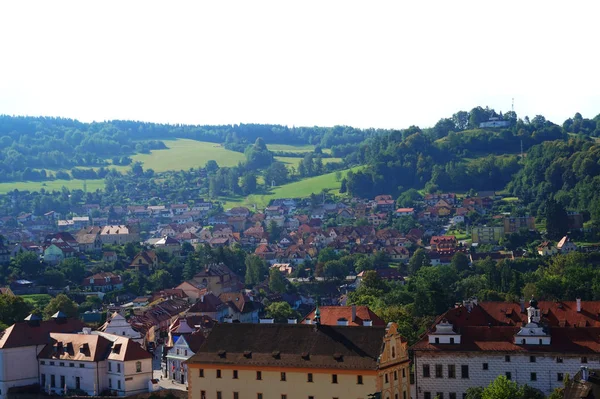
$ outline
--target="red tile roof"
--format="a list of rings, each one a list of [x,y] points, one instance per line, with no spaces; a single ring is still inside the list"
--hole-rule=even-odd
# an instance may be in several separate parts
[[[62,320],[56,319],[40,321],[36,324],[35,322],[19,322],[14,324],[5,330],[0,342],[0,349],[12,348],[35,345],[42,345],[47,343],[50,338],[50,333],[55,333],[78,332],[83,330],[84,323],[77,319],[66,319]]]
[[[483,302],[473,307],[470,313],[466,307],[462,306],[451,309],[437,319],[436,324],[441,320],[445,319],[454,326],[455,331],[461,333],[461,344],[430,344],[426,333],[412,348],[413,350],[436,351],[492,351],[549,352],[600,353],[600,301],[581,301],[581,312],[577,312],[577,305],[575,301],[558,302],[546,301],[540,301],[538,307],[541,311],[542,318],[541,322],[549,328],[551,339],[551,345],[514,345],[514,337],[527,318],[527,312],[521,312],[521,307],[519,303],[501,302]]]
[[[319,306],[320,314],[320,323],[323,325],[327,325],[336,326],[339,318],[345,318],[348,322],[349,326],[363,326],[363,320],[371,320],[374,327],[375,326],[386,326],[386,323],[380,317],[370,310],[368,306],[356,306],[356,317],[355,321],[352,321],[352,306]],[[315,309],[305,316],[301,323],[305,323],[307,319],[313,320],[315,316]]]

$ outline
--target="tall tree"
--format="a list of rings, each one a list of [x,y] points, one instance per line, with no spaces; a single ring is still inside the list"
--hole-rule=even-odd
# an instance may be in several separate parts
[[[568,224],[569,222],[567,213],[563,206],[554,199],[550,199],[545,201],[544,214],[546,221],[546,227],[547,235],[550,239],[559,240],[567,234],[568,230]]]
[[[59,311],[63,312],[67,317],[77,317],[78,311],[77,304],[66,296],[65,294],[60,294],[53,298],[50,302],[44,309],[44,319],[50,319],[52,315]]]
[[[272,268],[269,272],[269,288],[272,292],[279,293],[284,293],[286,290],[286,281],[281,272],[276,268]]]
[[[411,275],[416,273],[421,267],[426,266],[430,264],[430,260],[425,249],[420,248],[415,251],[413,255],[410,259],[408,265],[408,270]]]

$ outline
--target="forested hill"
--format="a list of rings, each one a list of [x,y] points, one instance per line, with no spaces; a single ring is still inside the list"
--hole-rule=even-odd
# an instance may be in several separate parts
[[[530,212],[535,213],[540,211],[546,199],[553,198],[567,209],[575,209],[589,212],[591,219],[600,221],[600,144],[580,138],[571,138],[567,141],[557,141],[545,142],[531,148],[524,160],[524,166],[513,178],[507,187],[511,192],[522,199],[524,204],[528,204]]]
[[[362,171],[348,174],[346,188],[353,196],[368,197],[383,193],[397,195],[409,188],[430,191],[502,190],[522,168],[521,151],[529,153],[530,148],[536,148],[531,156],[536,158],[540,150],[536,146],[542,143],[556,143],[548,147],[565,145],[571,135],[578,135],[582,143],[591,143],[591,136],[600,136],[600,114],[593,119],[585,119],[578,113],[560,126],[548,121],[542,115],[531,119],[517,119],[515,113],[497,114],[494,110],[478,108],[468,113],[461,111],[448,118],[442,118],[432,129],[421,129],[414,126],[401,132],[372,137],[362,144],[358,150],[350,156],[354,162],[367,165]],[[512,186],[524,194],[540,184],[539,179],[522,184],[533,184],[526,189],[515,182]],[[502,127],[479,128],[480,124],[490,119],[501,122]],[[555,180],[552,186],[542,188],[547,194],[560,191],[558,184]],[[544,171],[547,165],[543,164],[538,171]],[[522,179],[521,174],[516,177]]]
[[[213,126],[173,125],[118,120],[105,122],[85,123],[70,119],[43,117],[19,117],[0,115],[0,181],[45,180],[50,177],[46,170],[68,169],[79,166],[92,167],[100,167],[112,165],[128,165],[131,161],[130,156],[137,153],[146,153],[154,149],[166,148],[162,140],[184,138],[225,144],[226,148],[242,152],[260,136],[269,144],[311,144],[324,148],[331,148],[333,156],[343,156],[355,150],[366,138],[390,132],[386,130],[370,129],[357,129],[349,127],[337,126],[329,128],[321,127],[308,127],[290,128],[285,126],[260,124],[248,124]]]

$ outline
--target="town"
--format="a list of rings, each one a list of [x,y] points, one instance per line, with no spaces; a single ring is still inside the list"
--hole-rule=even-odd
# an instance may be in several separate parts
[[[376,394],[384,398],[467,398],[471,389],[488,386],[499,374],[546,397],[562,389],[568,376],[580,375],[597,360],[600,304],[592,295],[540,302],[534,296],[549,297],[542,284],[525,284],[505,267],[529,269],[584,259],[597,263],[599,247],[576,243],[585,232],[583,214],[567,211],[565,232],[556,242],[543,238],[535,217],[515,213],[517,201],[492,191],[462,195],[443,193],[394,197],[383,194],[370,199],[316,195],[309,198],[275,199],[263,210],[234,207],[226,210],[211,200],[184,203],[142,204],[123,207],[86,204],[71,209],[70,218],[53,211],[40,215],[28,213],[0,218],[0,257],[9,283],[2,291],[4,332],[0,344],[2,395],[36,385],[48,394],[127,395],[163,389],[187,389],[192,397],[210,398],[235,397],[371,397]],[[444,287],[430,291],[449,277],[424,272],[446,270],[472,280],[475,287],[464,287],[451,298],[430,298],[445,295]],[[505,290],[478,289],[475,278],[499,279]],[[285,386],[308,383],[300,396],[291,394]],[[371,295],[401,296],[389,304],[376,301]],[[26,357],[30,363],[16,369],[6,366]],[[409,295],[409,286],[416,303],[400,297]]]

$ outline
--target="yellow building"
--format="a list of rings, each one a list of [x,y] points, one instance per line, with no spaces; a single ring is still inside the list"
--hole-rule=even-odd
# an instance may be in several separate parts
[[[367,399],[372,393],[381,392],[382,399],[410,399],[409,364],[406,340],[401,337],[393,323],[387,327],[367,326],[329,326],[318,324],[264,324],[225,323],[216,325],[207,339],[194,356],[188,360],[188,399]]]

